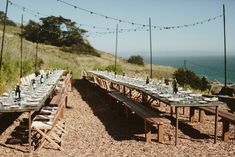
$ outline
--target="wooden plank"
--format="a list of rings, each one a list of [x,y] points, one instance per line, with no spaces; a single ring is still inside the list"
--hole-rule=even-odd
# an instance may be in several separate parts
[[[107,94],[109,95],[113,98],[119,101],[119,102],[123,102],[130,101],[130,99],[125,96],[121,93],[117,91],[115,92],[111,92]]]
[[[232,123],[235,124],[235,114],[224,111],[219,110],[218,112],[218,116],[224,119],[228,120]],[[214,108],[206,107],[198,107],[198,108],[210,113],[215,114],[215,109]]]

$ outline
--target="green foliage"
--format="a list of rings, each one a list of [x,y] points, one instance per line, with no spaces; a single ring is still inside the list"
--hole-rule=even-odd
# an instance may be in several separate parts
[[[111,64],[109,65],[104,69],[110,72],[115,72],[115,64]],[[123,74],[123,71],[121,66],[120,65],[116,65],[116,73],[119,74]]]
[[[100,55],[89,43],[89,42],[84,39],[83,36],[86,32],[86,31],[77,27],[75,22],[69,19],[64,18],[61,16],[57,17],[53,16],[47,16],[49,17],[40,18],[41,22],[41,24],[35,22],[30,20],[28,24],[25,26],[23,35],[26,39],[31,41],[34,42],[38,41],[38,42],[52,45],[61,47],[61,50],[72,53],[94,55],[100,57]]]
[[[23,37],[24,35],[25,39],[33,42],[35,42],[39,39],[36,37],[40,37],[39,36],[40,25],[37,23],[31,20],[30,19],[28,23],[24,28]]]
[[[22,62],[23,68],[23,76],[25,76],[29,74],[34,71],[34,65],[35,63],[30,59],[26,59],[28,60],[23,60],[23,64]]]
[[[205,77],[202,77],[202,78],[197,75],[192,71],[188,70],[188,69],[186,70],[182,68],[178,68],[180,69],[177,69],[173,75],[177,80],[177,81],[181,86],[185,86],[189,85],[191,88],[195,89],[199,89],[203,91],[208,89],[210,88],[209,83]]]
[[[0,24],[4,24],[5,14],[3,11],[0,11]],[[6,19],[6,25],[12,26],[16,26],[16,25],[13,21],[8,19],[8,16]]]
[[[63,51],[71,53],[75,53],[81,55],[90,55],[99,57],[101,56],[100,53],[99,53],[92,47],[88,44],[82,44],[80,45],[73,45],[70,47],[66,47],[64,46],[60,49]]]
[[[98,63],[95,63],[92,69],[95,70],[104,71],[105,69],[105,68],[100,62],[96,62]]]
[[[144,61],[142,57],[138,55],[136,56],[132,56],[128,59],[128,63],[140,65],[144,65]]]

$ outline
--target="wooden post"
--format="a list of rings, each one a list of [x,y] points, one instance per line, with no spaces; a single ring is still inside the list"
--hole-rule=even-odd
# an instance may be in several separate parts
[[[192,107],[190,107],[190,122],[196,122],[195,113],[195,109]]]
[[[222,137],[223,141],[228,141],[229,139],[230,134],[229,131],[229,121],[225,120],[223,120],[223,124]]]
[[[178,107],[175,107],[176,117],[176,122],[175,135],[175,147],[178,143]]]
[[[163,142],[164,138],[164,127],[161,123],[159,126],[158,124],[158,142]]]
[[[117,52],[118,38],[118,23],[116,26],[116,39],[115,52],[115,77],[116,75],[117,70],[116,72],[117,68],[116,70],[117,67]]]
[[[23,74],[23,15],[22,13],[21,24],[21,47],[20,51],[21,49],[20,53],[21,51],[20,58],[21,59],[20,66],[20,78],[22,78]]]
[[[225,13],[225,6],[223,3],[223,26],[224,30],[223,28],[224,32],[224,86],[227,87],[227,66],[226,51],[226,28]],[[225,94],[227,94],[226,91],[226,87],[225,90]]]
[[[6,5],[5,11],[4,22],[3,28],[2,39],[1,49],[0,62],[0,80],[1,78],[1,74],[2,66],[2,62],[3,52],[4,46],[5,32],[6,24],[7,16],[8,6],[9,0],[7,0]]]
[[[216,106],[215,111],[216,109],[215,120],[215,133],[214,137],[215,135],[214,140],[215,145],[217,141],[217,137],[218,127],[217,129],[218,125],[218,106]]]
[[[144,119],[145,130],[145,134],[146,142],[151,142],[151,125],[145,120]]]
[[[32,144],[31,139],[31,130],[32,120],[31,119],[32,113],[33,112],[29,111],[28,116],[28,126],[29,128],[28,133],[29,131],[28,135],[29,149],[29,156],[33,155],[32,154],[32,149],[31,142]]]
[[[150,79],[152,79],[152,40],[151,27],[151,18],[149,18],[149,25],[150,39]]]

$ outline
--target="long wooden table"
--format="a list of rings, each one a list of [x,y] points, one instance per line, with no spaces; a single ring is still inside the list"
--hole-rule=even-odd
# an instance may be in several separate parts
[[[32,119],[32,115],[35,111],[39,111],[45,103],[45,102],[49,97],[52,93],[57,84],[61,77],[64,71],[62,70],[61,70],[54,71],[54,74],[57,74],[56,81],[51,85],[51,84],[48,80],[48,82],[51,86],[51,88],[47,91],[46,95],[35,105],[29,106],[31,105],[25,105],[25,102],[23,101],[18,101],[17,103],[18,107],[17,108],[15,104],[14,107],[11,107],[11,105],[7,106],[4,106],[2,103],[0,106],[0,113],[6,113],[23,112],[28,112],[28,120],[29,130],[28,135],[29,149],[29,153],[30,157],[32,153],[31,142],[31,129]],[[23,95],[22,98],[23,99],[24,99]],[[51,77],[47,78],[50,79],[50,78]],[[46,85],[46,82],[45,83]]]
[[[178,143],[178,128],[179,120],[178,122],[179,116],[179,108],[182,107],[214,107],[216,112],[215,117],[215,124],[214,129],[215,127],[214,134],[214,143],[218,142],[217,141],[218,121],[218,106],[225,103],[220,102],[220,101],[205,103],[206,104],[196,103],[186,103],[172,102],[167,99],[168,98],[163,98],[161,97],[157,94],[143,88],[144,87],[139,87],[135,85],[128,84],[124,82],[119,81],[112,79],[109,78],[103,75],[101,75],[95,72],[90,71],[89,73],[88,71],[88,75],[98,77],[106,80],[112,83],[121,85],[124,89],[123,91],[125,92],[125,90],[126,87],[130,89],[139,91],[140,93],[150,96],[152,99],[157,100],[164,103],[172,108],[175,107],[176,120],[175,135],[175,145],[179,144]]]

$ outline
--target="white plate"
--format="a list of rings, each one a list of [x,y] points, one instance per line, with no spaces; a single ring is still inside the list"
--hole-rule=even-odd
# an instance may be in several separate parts
[[[8,107],[12,108],[19,108],[19,106],[17,105],[13,105]]]
[[[210,98],[202,98],[206,101],[213,102],[215,101],[218,101],[218,98],[217,97],[214,97]]]
[[[171,95],[169,94],[159,94],[160,97],[167,98],[171,97]]]
[[[27,106],[35,106],[39,105],[39,102],[28,102],[28,101],[24,104]]]
[[[192,97],[201,97],[203,95],[201,94],[197,94],[191,93],[193,94],[188,94]]]
[[[206,101],[199,101],[200,104],[206,104],[208,102]]]
[[[184,90],[178,92],[184,94],[189,94],[193,92],[191,90],[183,91]]]
[[[7,97],[9,97],[9,93],[4,92],[2,95],[2,96]]]
[[[180,98],[170,98],[167,100],[174,102],[178,102],[184,99]]]

